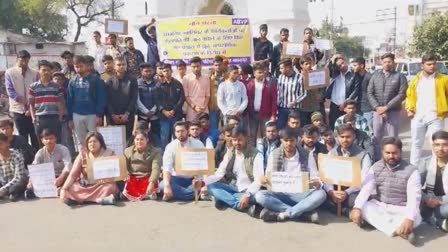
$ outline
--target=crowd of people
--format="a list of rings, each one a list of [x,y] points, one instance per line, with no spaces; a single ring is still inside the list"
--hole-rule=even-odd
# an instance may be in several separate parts
[[[372,74],[365,70],[366,60],[358,57],[349,63],[344,55],[336,54],[324,66],[329,68],[331,83],[325,88],[306,90],[302,77],[316,68],[324,53],[314,46],[312,29],[304,29],[304,42],[307,46],[303,56],[292,58],[282,56],[282,46],[288,42],[289,30],[280,30],[281,41],[275,46],[267,39],[268,25],[260,25],[260,38],[254,38],[254,64],[230,65],[224,56],[216,55],[209,75],[203,73],[201,57],[192,57],[187,64],[183,61],[176,63],[177,74],[173,76],[173,66],[159,61],[154,19],[149,24],[141,27],[140,33],[149,46],[146,61],[142,52],[135,48],[132,37],[125,38],[126,47],[120,47],[116,34],[109,34],[110,45],[102,45],[100,32],[93,32],[94,44],[89,55],[76,55],[68,51],[61,54],[65,65],[39,60],[37,72],[28,66],[31,56],[26,50],[17,53],[17,65],[6,71],[6,88],[9,96],[11,119],[0,121],[0,197],[14,201],[22,197],[34,199],[33,184],[28,177],[27,166],[31,164],[53,163],[60,200],[69,205],[88,203],[113,204],[120,200],[135,201],[149,199],[192,201],[199,191],[199,200],[213,200],[217,209],[232,208],[268,222],[304,219],[319,224],[318,207],[336,212],[337,205],[342,205],[342,213],[362,227],[366,222],[390,236],[399,235],[414,244],[413,230],[424,220],[448,232],[448,137],[443,123],[448,113],[448,77],[436,71],[436,57],[422,56],[422,70],[408,85],[405,76],[395,71],[393,53],[382,55],[382,69]],[[128,173],[127,180],[116,182],[105,180],[91,184],[87,176],[87,164],[98,158],[116,155],[106,144],[102,135],[96,131],[98,126],[125,125],[128,147],[124,152]],[[362,188],[342,187],[322,182],[318,174],[320,153],[343,157],[354,157],[360,160],[362,172]],[[196,178],[177,175],[175,170],[176,154],[179,148],[209,148],[215,151],[215,175]],[[309,191],[302,193],[281,193],[268,190],[271,173],[279,171],[291,173],[309,172]],[[410,163],[402,158],[402,143],[398,137],[400,117],[403,102],[411,122],[412,147]],[[432,156],[422,159],[421,152],[427,134],[431,136]],[[326,102],[330,112],[327,119]],[[19,135],[13,134],[15,126]]]

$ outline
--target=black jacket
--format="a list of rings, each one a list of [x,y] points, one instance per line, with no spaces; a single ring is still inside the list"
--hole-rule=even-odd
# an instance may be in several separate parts
[[[360,93],[361,95],[362,83],[363,77],[359,74],[348,71],[345,76],[346,95],[345,99],[348,100],[356,100],[359,104]],[[331,82],[326,91],[326,97],[327,99],[331,99],[334,84],[336,80],[340,73],[336,68],[337,67],[333,64],[329,64],[329,68],[330,72]]]
[[[162,119],[166,119],[165,115],[163,115],[162,110],[168,111],[173,110],[175,111],[175,116],[176,120],[180,120],[182,118],[183,114],[182,108],[185,100],[185,96],[183,87],[181,83],[176,79],[172,78],[171,83],[159,83],[160,87],[160,104],[159,108],[160,112],[160,116]]]

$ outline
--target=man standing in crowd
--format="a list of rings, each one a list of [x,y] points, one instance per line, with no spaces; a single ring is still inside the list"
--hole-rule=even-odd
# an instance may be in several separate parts
[[[327,90],[326,98],[331,101],[330,107],[329,120],[329,125],[331,129],[334,129],[335,121],[344,114],[344,102],[347,100],[357,100],[361,89],[361,80],[359,77],[349,70],[345,57],[342,55],[338,54],[333,56],[331,60],[329,65],[330,71],[330,76],[332,80]]]
[[[356,225],[361,225],[364,220],[390,237],[399,236],[407,240],[414,245],[416,240],[413,231],[421,222],[420,207],[422,192],[420,175],[416,167],[403,160],[402,159],[402,142],[397,138],[391,137],[387,137],[382,141],[383,159],[375,163],[370,169],[363,183],[360,193],[356,199],[354,207],[351,213],[351,218]],[[376,195],[371,198],[371,196],[376,190]]]
[[[273,76],[277,77],[279,76],[281,72],[279,68],[279,63],[280,63],[283,50],[283,43],[288,43],[289,41],[289,30],[283,27],[280,31],[280,41],[273,49],[272,57],[271,58],[271,72]]]
[[[361,166],[361,181],[363,181],[372,164],[370,156],[367,152],[355,144],[356,134],[355,129],[351,125],[343,124],[338,129],[338,138],[340,145],[329,151],[329,155],[344,157],[354,157],[360,160]],[[339,202],[342,206],[342,213],[348,216],[351,208],[353,208],[355,200],[360,190],[354,187],[342,187],[340,192],[337,189],[337,185],[326,183],[324,186],[329,197],[326,205],[331,211],[336,212],[336,206]],[[330,167],[331,163],[329,163]]]
[[[263,159],[264,169],[266,169],[268,159],[273,150],[277,148],[281,145],[281,142],[279,137],[279,133],[275,122],[274,121],[270,121],[266,123],[265,128],[265,137],[258,141],[257,146],[258,151],[263,155]]]
[[[208,106],[210,111],[209,113],[210,117],[210,124],[213,129],[218,129],[219,127],[220,113],[217,101],[217,96],[218,88],[221,83],[225,81],[224,76],[225,72],[225,68],[224,61],[222,57],[218,55],[219,56],[215,56],[213,66],[213,71],[210,77],[210,98]]]
[[[418,167],[421,175],[423,189],[422,208],[422,216],[428,223],[432,223],[434,224],[445,232],[448,232],[448,173],[447,169],[448,165],[448,132],[444,131],[438,131],[432,135],[432,145],[433,155],[419,161]]]
[[[166,146],[171,140],[173,133],[175,123],[182,120],[183,114],[182,108],[185,100],[184,90],[182,84],[178,81],[172,77],[172,72],[171,65],[165,64],[163,71],[164,77],[164,81],[157,84],[160,85],[160,128],[161,128],[160,132],[162,149],[164,150]]]
[[[181,82],[182,82],[184,77],[186,76],[187,69],[187,65],[186,64],[183,60],[179,60],[177,64],[176,63],[177,72],[178,72],[175,78]]]
[[[444,121],[448,114],[448,76],[438,73],[436,64],[437,60],[435,56],[429,55],[425,55],[422,59],[422,70],[409,84],[406,97],[406,109],[411,120],[411,150],[410,163],[416,165],[420,159],[422,150],[426,139],[426,134],[432,135],[433,133],[444,129]]]
[[[109,40],[109,44],[107,47],[106,51],[106,55],[110,55],[112,56],[114,60],[118,58],[122,58],[123,57],[124,49],[123,47],[119,46],[118,38],[117,34],[112,33],[108,35]]]
[[[260,34],[259,32],[260,36],[259,38],[253,38],[254,53],[254,57],[255,63],[264,64],[268,64],[271,60],[272,55],[273,51],[273,44],[272,42],[268,40],[267,36],[268,32],[268,28],[267,24],[261,24],[259,28]]]
[[[375,73],[370,80],[368,88],[368,99],[371,105],[375,110],[373,120],[373,136],[375,155],[374,160],[381,160],[381,142],[384,136],[390,136],[397,137],[399,132],[400,113],[402,101],[405,99],[407,87],[408,87],[406,77],[402,74],[395,71],[395,55],[391,53],[386,53],[381,57],[383,69]]]
[[[76,73],[74,65],[74,55],[72,52],[68,51],[64,51],[61,55],[61,57],[63,60],[63,67],[62,72],[67,80],[70,81],[76,74]]]
[[[267,185],[270,174],[274,172],[284,172],[298,174],[296,173],[305,172],[309,173],[309,191],[301,193],[293,193],[273,192],[264,190],[257,193],[255,197],[258,204],[262,205],[264,208],[260,214],[260,218],[267,222],[281,222],[289,220],[298,220],[302,215],[306,214],[310,221],[314,223],[319,223],[319,217],[316,209],[326,200],[326,194],[322,188],[322,182],[320,181],[316,163],[312,155],[298,144],[296,135],[294,131],[290,129],[285,129],[280,133],[281,137],[282,145],[273,151],[269,157],[267,165],[266,174],[261,180],[262,185]]]
[[[305,49],[304,54],[308,55],[310,54],[312,55],[312,59],[315,63],[316,64],[323,58],[324,54],[323,52],[322,52],[317,48],[316,47],[314,39],[314,32],[312,28],[306,27],[304,30],[303,34],[304,36],[304,40],[303,44]]]
[[[261,131],[261,135],[263,135],[265,131],[265,124],[269,121],[275,121],[277,113],[277,88],[276,83],[270,83],[266,80],[264,70],[265,72],[265,65],[261,63],[257,63],[254,67],[254,73],[255,77],[247,86],[248,105],[249,119],[249,126],[251,138],[252,143],[256,143],[259,130]]]
[[[115,66],[115,75],[107,82],[105,87],[107,104],[107,119],[109,125],[124,125],[126,128],[126,139],[129,139],[132,135],[135,117],[134,118],[138,95],[138,89],[137,80],[127,75],[126,66],[123,58],[118,58],[114,60]]]
[[[143,39],[147,44],[147,62],[153,66],[154,68],[156,64],[156,63],[160,61],[157,45],[156,29],[155,24],[156,20],[153,18],[149,24],[141,26],[139,29],[140,34]]]
[[[40,77],[39,81],[35,82],[30,86],[28,99],[30,106],[30,111],[35,127],[36,135],[39,137],[44,129],[50,129],[55,133],[57,141],[60,143],[61,139],[61,123],[63,119],[63,115],[65,114],[64,95],[60,86],[52,81],[52,77],[51,75],[53,67],[51,63],[45,60],[41,60],[38,65]]]
[[[104,67],[103,67],[105,71],[102,74],[101,72],[100,78],[105,82],[109,80],[114,74],[114,61],[112,56],[108,55],[104,55],[102,59],[102,60]]]
[[[308,94],[300,80],[300,74],[295,72],[293,68],[291,59],[283,59],[280,63],[280,68],[281,74],[278,79],[277,92],[278,90],[278,118],[277,122],[279,130],[285,127],[287,119],[290,113],[299,111],[300,103],[306,96]]]
[[[101,40],[101,33],[98,31],[94,31],[93,34],[94,43],[90,46],[89,55],[95,58],[94,68],[101,74],[105,72],[105,69],[102,61],[104,56],[106,52],[106,45],[103,44]]]
[[[28,90],[31,84],[39,80],[38,72],[29,67],[29,63],[31,56],[27,50],[18,51],[17,58],[17,65],[9,69],[5,73],[5,84],[8,96],[9,96],[9,110],[13,118],[19,133],[22,136],[26,139],[30,138],[32,146],[37,150],[39,146],[28,105]]]
[[[202,75],[202,61],[200,57],[194,57],[190,60],[190,64],[192,72],[186,75],[183,79],[183,86],[185,94],[185,98],[187,103],[187,113],[186,120],[191,121],[195,119],[197,115],[204,112],[208,112],[208,105],[210,97],[210,81],[207,77]]]
[[[247,107],[248,103],[247,91],[243,83],[239,81],[239,71],[237,66],[233,65],[229,67],[228,77],[226,81],[219,86],[217,98],[218,102],[218,106],[224,116],[224,121],[226,121],[226,117],[230,115],[234,115],[240,118]]]
[[[193,177],[187,176],[177,176],[176,174],[175,167],[176,153],[179,148],[205,148],[201,141],[188,137],[188,122],[179,122],[181,121],[175,123],[174,128],[176,139],[167,145],[163,157],[163,182],[160,183],[160,186],[164,201],[168,201],[172,199],[183,201],[190,201],[194,199],[195,195],[194,196],[195,191],[193,187]]]
[[[130,78],[134,78],[136,79],[140,77],[140,65],[145,62],[143,53],[139,50],[135,48],[134,43],[134,41],[132,37],[126,37],[125,40],[126,47],[123,53],[123,57],[125,60],[127,68],[127,74]]]
[[[86,62],[84,57],[80,56],[76,56],[74,61],[77,74],[70,82],[68,87],[67,102],[67,110],[69,122],[69,128],[73,131],[77,140],[78,150],[80,150],[84,142],[87,133],[96,131],[96,127],[102,125],[106,102],[105,101],[105,91],[104,82],[99,78],[88,73],[86,69]]]
[[[152,65],[148,63],[144,63],[140,65],[141,74],[141,78],[137,79],[138,87],[138,97],[137,101],[138,115],[138,121],[143,120],[148,123],[149,121],[151,125],[151,132],[156,135],[160,136],[160,121],[158,115],[160,103],[160,86],[154,78],[154,70]]]
[[[373,110],[368,100],[367,93],[368,86],[372,75],[367,71],[365,69],[365,59],[361,57],[355,59],[351,62],[353,71],[356,74],[362,79],[361,84],[361,91],[358,98],[358,107],[359,107],[358,111],[360,111],[362,116],[367,120],[369,128],[370,128],[370,132],[373,132]]]

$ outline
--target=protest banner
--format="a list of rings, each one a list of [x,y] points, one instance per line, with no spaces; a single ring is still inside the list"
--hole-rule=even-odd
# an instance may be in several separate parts
[[[229,59],[230,64],[250,63],[252,60],[252,37],[248,18],[240,18],[232,16],[217,15],[216,16],[179,17],[173,18],[159,19],[156,25],[159,54],[162,61],[176,66],[178,61],[182,60],[189,64],[189,60],[195,56],[201,57],[203,65],[213,65],[213,60],[216,55],[222,55]]]
[[[125,179],[128,174],[126,164],[126,159],[121,155],[117,156],[114,156],[98,158],[93,160],[89,160],[87,163],[86,173],[87,171],[87,177],[90,184],[95,184],[99,182],[104,182],[121,181]]]
[[[306,90],[311,90],[316,89],[323,88],[328,86],[330,82],[330,76],[328,68],[323,68],[325,69],[319,69],[312,71],[308,72],[304,72],[303,76],[303,80],[304,86]]]
[[[176,151],[175,169],[177,175],[194,176],[211,175],[214,173],[215,165],[215,158],[213,149],[198,148],[181,148]]]
[[[341,191],[341,186],[350,187],[361,188],[361,159],[354,157],[346,157],[336,156],[325,154],[320,153],[318,156],[318,163],[319,175],[322,181],[329,184],[334,184],[338,186],[337,191]],[[337,215],[340,216],[341,214],[341,205],[339,202],[337,205]]]
[[[289,193],[301,193],[309,191],[309,185],[308,172],[271,172],[269,180],[271,186],[270,190],[274,192]]]
[[[124,151],[126,147],[126,130],[125,126],[109,126],[105,127],[97,127],[97,131],[102,135],[105,141],[107,148],[113,150],[116,155],[120,155],[124,154]]]
[[[127,35],[128,33],[128,20],[112,19],[107,18],[106,20],[105,18],[105,33],[110,34]]]
[[[58,196],[57,189],[55,183],[55,178],[54,163],[42,163],[44,164],[28,165],[29,176],[33,187],[34,194],[39,198],[49,198]]]

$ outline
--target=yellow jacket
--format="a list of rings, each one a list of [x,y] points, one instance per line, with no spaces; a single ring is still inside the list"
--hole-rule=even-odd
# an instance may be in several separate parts
[[[436,95],[435,93],[437,111],[437,115],[439,119],[444,120],[448,115],[448,76],[436,72],[435,78],[436,86]],[[412,81],[409,84],[406,94],[405,106],[406,110],[412,112],[416,112],[416,103],[418,95],[417,92],[417,87],[420,82],[421,73],[420,71]]]

